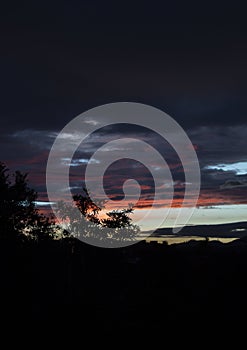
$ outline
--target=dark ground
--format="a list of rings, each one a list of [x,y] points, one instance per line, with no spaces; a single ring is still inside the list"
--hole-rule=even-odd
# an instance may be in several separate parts
[[[93,328],[110,335],[118,332],[156,332],[163,331],[168,324],[179,328],[191,324],[192,329],[195,324],[225,325],[240,324],[246,316],[247,306],[247,289],[245,278],[247,269],[247,241],[243,239],[227,244],[218,242],[194,241],[170,246],[163,244],[141,242],[126,248],[110,249],[97,248],[77,241],[70,242],[66,241],[23,242],[4,238],[1,243],[2,308],[7,310],[7,315],[18,323],[27,318],[31,325],[40,323],[47,327],[55,324],[66,328],[67,324],[78,325],[86,332]]]

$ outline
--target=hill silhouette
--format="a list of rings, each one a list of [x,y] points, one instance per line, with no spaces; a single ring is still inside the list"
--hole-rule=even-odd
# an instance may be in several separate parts
[[[194,236],[203,237],[228,238],[241,238],[247,236],[247,222],[235,222],[222,224],[194,225],[190,225],[183,227],[179,233],[175,236]],[[151,236],[156,236],[160,237],[168,235],[174,236],[173,231],[172,233],[172,228],[159,228],[153,232]]]

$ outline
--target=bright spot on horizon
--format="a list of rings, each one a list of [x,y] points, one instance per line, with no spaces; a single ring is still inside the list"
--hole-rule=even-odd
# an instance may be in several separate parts
[[[210,207],[200,207],[195,209],[186,226],[195,225],[201,225],[220,224],[236,222],[241,222],[246,221],[247,204],[242,204],[236,205],[230,204],[228,205],[217,205]],[[160,227],[156,227],[156,221],[157,217],[164,216],[164,211],[162,208],[156,209],[153,212],[152,219],[145,222],[145,226],[140,227],[141,231],[155,230],[159,228],[166,227],[174,227],[174,221],[177,215],[177,210],[188,210],[190,209],[185,207],[183,208],[171,208],[168,215],[166,219]],[[132,216],[133,223],[138,220],[145,215],[145,211],[148,211],[148,209],[140,209],[136,208]]]

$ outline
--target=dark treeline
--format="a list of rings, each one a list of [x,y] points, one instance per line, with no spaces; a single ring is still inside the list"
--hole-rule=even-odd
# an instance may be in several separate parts
[[[247,266],[247,245],[245,239],[226,244],[215,241],[191,241],[187,243],[171,245],[141,242],[125,248],[107,249],[88,245],[76,239],[32,241],[1,240],[1,281],[6,300],[10,301],[13,314],[20,317],[24,312],[34,321],[52,325],[53,323],[63,325],[68,320],[79,320],[87,330],[94,323],[105,332],[113,332],[120,329],[142,331],[146,326],[150,331],[161,330],[167,323],[186,322],[204,322],[207,318],[214,322],[231,324],[234,318],[236,324],[247,311],[246,294],[247,290],[245,278]]]

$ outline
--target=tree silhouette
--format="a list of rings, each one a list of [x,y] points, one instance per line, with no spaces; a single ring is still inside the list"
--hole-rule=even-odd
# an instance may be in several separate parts
[[[73,206],[61,201],[57,203],[57,215],[63,223],[66,223],[63,229],[55,223],[52,217],[48,217],[40,213],[35,204],[37,197],[37,192],[28,186],[27,174],[16,170],[14,174],[9,174],[9,170],[4,163],[0,162],[0,227],[2,236],[12,233],[17,234],[24,234],[31,238],[40,240],[49,238],[66,237],[73,236],[78,238],[83,237],[93,238],[99,240],[111,239],[116,240],[131,240],[135,239],[137,234],[140,230],[138,226],[134,225],[129,215],[134,212],[130,204],[128,209],[115,210],[107,212],[104,217],[100,215],[105,203],[101,201],[96,202],[91,199],[87,189],[83,188],[82,193],[73,196]]]
[[[4,235],[11,233],[23,233],[25,229],[30,233],[35,234],[42,231],[47,233],[47,229],[51,224],[50,219],[39,212],[35,205],[35,202],[37,198],[37,193],[28,186],[27,175],[17,171],[13,174],[9,174],[9,170],[4,163],[0,162],[0,220],[1,234]]]
[[[82,194],[73,195],[74,207],[63,201],[58,202],[57,207],[57,214],[60,219],[65,222],[68,230],[76,237],[87,237],[102,240],[108,239],[119,240],[131,240],[135,239],[140,230],[138,226],[133,224],[129,214],[133,213],[133,209],[130,204],[128,209],[115,210],[107,212],[103,218],[100,216],[101,212],[105,205],[104,201],[95,202],[90,198],[90,194],[86,188],[83,187]]]

